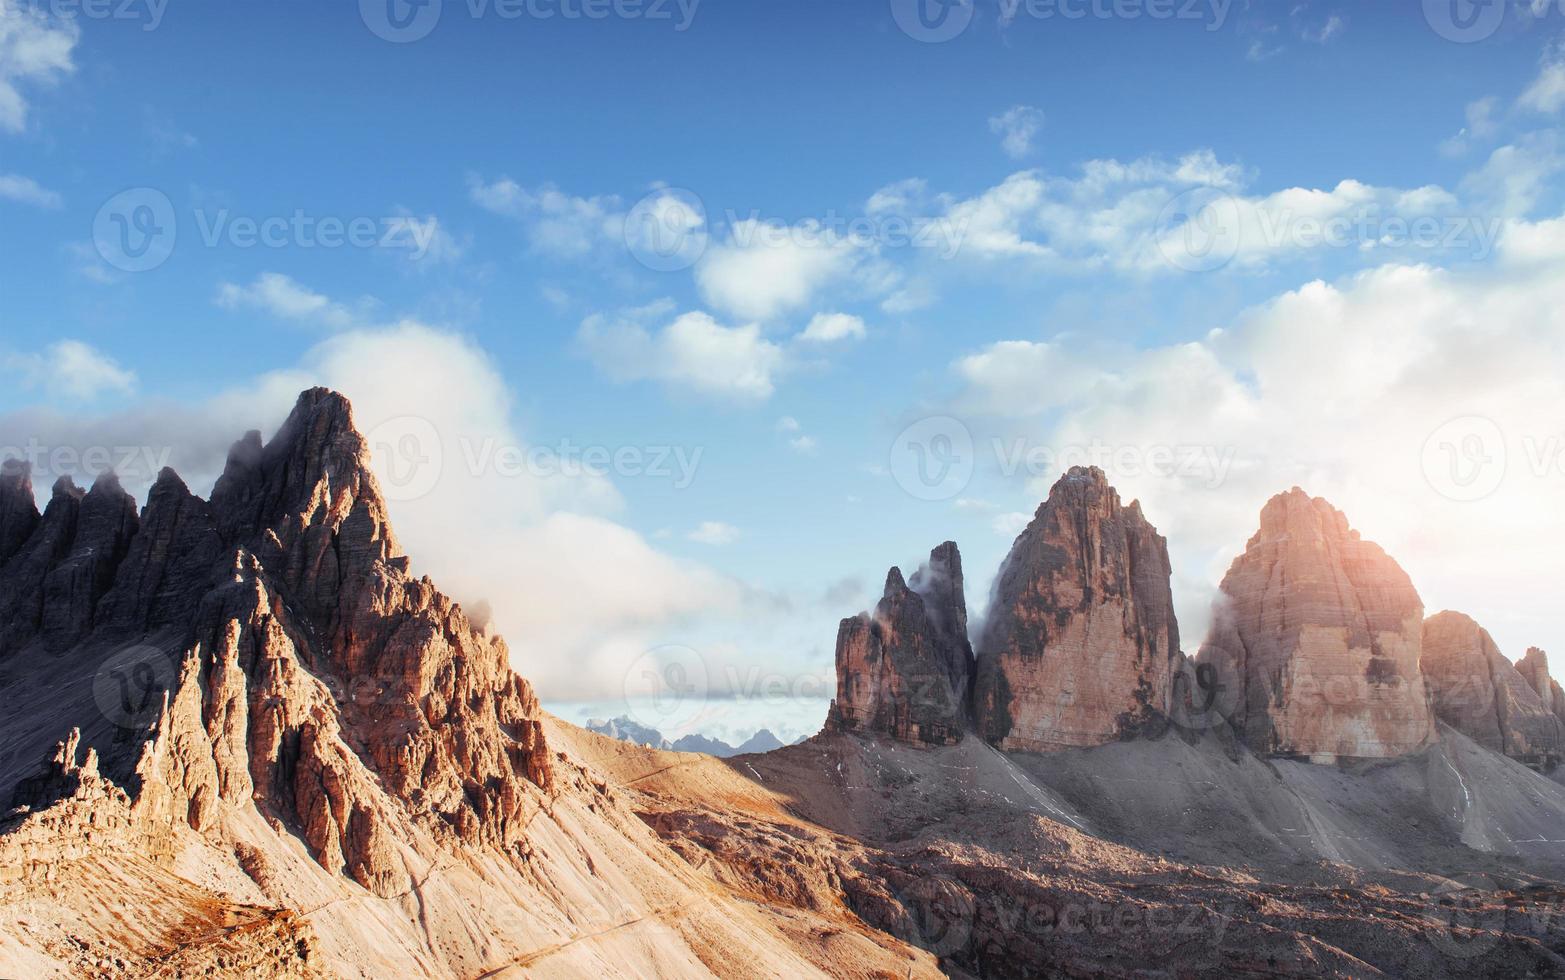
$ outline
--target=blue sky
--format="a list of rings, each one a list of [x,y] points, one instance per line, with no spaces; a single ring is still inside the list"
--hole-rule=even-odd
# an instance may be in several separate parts
[[[1112,4],[978,2],[958,37],[924,44],[899,28],[897,2],[704,2],[589,20],[578,3],[531,5],[549,19],[445,0],[427,37],[398,44],[376,35],[377,3],[263,2],[71,7],[6,0],[0,26],[0,371],[0,445],[161,448],[203,491],[239,431],[275,425],[296,388],[323,381],[346,389],[392,458],[409,434],[439,443],[440,477],[393,503],[409,551],[463,600],[489,599],[524,671],[555,705],[603,714],[651,663],[694,654],[708,690],[755,689],[757,672],[792,694],[700,723],[737,740],[764,722],[796,736],[817,723],[837,619],[870,604],[886,570],[952,537],[965,549],[974,616],[1008,543],[1065,463],[1090,450],[1171,539],[1187,650],[1198,647],[1213,589],[1270,494],[1298,483],[1331,499],[1410,568],[1432,609],[1456,606],[1492,628],[1508,655],[1565,640],[1543,581],[1563,571],[1547,546],[1565,476],[1558,313],[1565,15],[1551,3],[1511,3],[1480,38],[1453,42],[1440,3],[1122,3],[1120,10],[1185,10],[1191,17],[1096,16]],[[909,431],[917,441],[957,433],[958,485],[907,487]],[[680,268],[662,272],[627,219],[650,207],[692,246]],[[116,222],[175,230],[169,253],[144,272],[115,249]],[[583,477],[558,472],[581,446],[633,460]],[[505,473],[483,446],[551,449],[543,464]],[[1505,457],[1493,488],[1449,468],[1497,457]],[[359,244],[321,245],[334,224],[368,228]],[[247,243],[247,221],[279,228],[272,245]]]

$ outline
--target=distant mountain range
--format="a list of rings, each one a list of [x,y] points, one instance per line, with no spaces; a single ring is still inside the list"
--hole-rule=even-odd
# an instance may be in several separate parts
[[[767,752],[804,741],[804,736],[791,743],[785,743],[768,729],[761,729],[737,747],[726,742],[697,733],[684,736],[671,742],[658,730],[638,723],[626,715],[608,720],[590,719],[584,725],[589,731],[622,741],[667,751],[702,753],[722,758]]]

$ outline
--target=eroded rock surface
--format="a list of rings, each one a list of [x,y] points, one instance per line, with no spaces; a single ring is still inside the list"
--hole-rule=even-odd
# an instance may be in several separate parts
[[[1438,719],[1484,746],[1537,767],[1552,768],[1565,756],[1565,726],[1517,667],[1505,658],[1486,629],[1464,614],[1446,611],[1430,618],[1424,626],[1422,668],[1433,695]]]
[[[1434,739],[1433,713],[1419,663],[1423,637],[1423,604],[1408,575],[1379,546],[1363,540],[1335,507],[1296,488],[1272,499],[1262,511],[1260,528],[1224,578],[1213,629],[1199,657],[1213,665],[1233,692],[1229,718],[1246,741],[1259,751],[1328,762],[1340,758],[1389,758],[1415,752]]]
[[[838,691],[826,724],[835,731],[882,734],[914,743],[950,744],[960,740],[967,726],[966,696],[974,664],[966,633],[966,612],[960,556],[954,543],[946,542],[933,551],[929,562],[913,577],[916,588],[908,585],[899,569],[890,569],[881,600],[874,611],[841,621],[836,650]]]
[[[1175,662],[1181,650],[1170,585],[1171,571],[1166,542],[1144,516],[1138,502],[1125,507],[1101,470],[1077,467],[1061,478],[1014,544],[1000,574],[980,652],[974,703],[977,729],[985,739],[1005,750],[1042,751],[1107,743],[1140,731],[1166,717]]]

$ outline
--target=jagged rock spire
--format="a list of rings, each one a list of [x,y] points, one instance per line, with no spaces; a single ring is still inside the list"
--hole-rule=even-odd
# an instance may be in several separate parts
[[[1565,725],[1548,707],[1520,670],[1505,658],[1489,633],[1468,616],[1447,610],[1424,622],[1421,669],[1432,692],[1438,719],[1486,747],[1535,766],[1551,767],[1565,757]]]
[[[841,621],[836,656],[838,691],[827,724],[834,730],[886,735],[914,743],[947,744],[959,741],[967,725],[966,694],[974,664],[966,633],[966,617],[959,551],[948,541],[932,551],[930,561],[915,574],[911,588],[898,567],[889,569],[882,598],[873,612]]]
[[[1167,713],[1174,666],[1181,649],[1170,584],[1171,571],[1166,542],[1143,516],[1137,503],[1125,508],[1101,469],[1076,467],[1062,477],[1013,545],[999,577],[979,653],[974,708],[979,734],[1002,749],[1032,751],[1103,744],[1160,724]]]

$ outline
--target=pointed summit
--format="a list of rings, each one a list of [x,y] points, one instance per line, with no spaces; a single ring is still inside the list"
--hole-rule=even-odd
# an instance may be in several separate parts
[[[1017,538],[1001,570],[979,653],[974,708],[979,734],[1004,750],[1037,751],[1103,744],[1137,732],[1166,715],[1180,642],[1170,587],[1171,571],[1166,542],[1135,506],[1125,508],[1101,469],[1076,467],[1059,479],[1027,528]]]
[[[1483,746],[1539,768],[1551,768],[1565,758],[1565,726],[1515,666],[1503,656],[1489,632],[1465,614],[1447,611],[1432,617],[1424,623],[1421,668],[1434,697],[1435,710],[1440,721],[1462,732]]]
[[[829,729],[887,735],[912,743],[951,744],[960,740],[966,725],[966,693],[973,666],[965,629],[965,605],[960,620],[945,604],[961,600],[960,557],[950,543],[934,550],[930,563],[914,574],[913,582],[928,588],[928,597],[908,586],[897,566],[888,571],[885,591],[873,614],[864,614],[841,621],[836,652],[837,695],[828,718]],[[956,575],[953,600],[951,569]]]
[[[32,534],[40,518],[34,495],[30,463],[8,458],[0,466],[0,565],[4,565],[22,546]]]
[[[1363,541],[1341,510],[1296,488],[1271,499],[1261,512],[1260,528],[1225,576],[1217,619],[1200,656],[1239,691],[1230,721],[1251,746],[1263,752],[1303,756],[1322,763],[1341,758],[1387,758],[1408,754],[1429,743],[1436,735],[1420,664],[1423,639],[1423,603],[1406,572],[1377,545]]]

